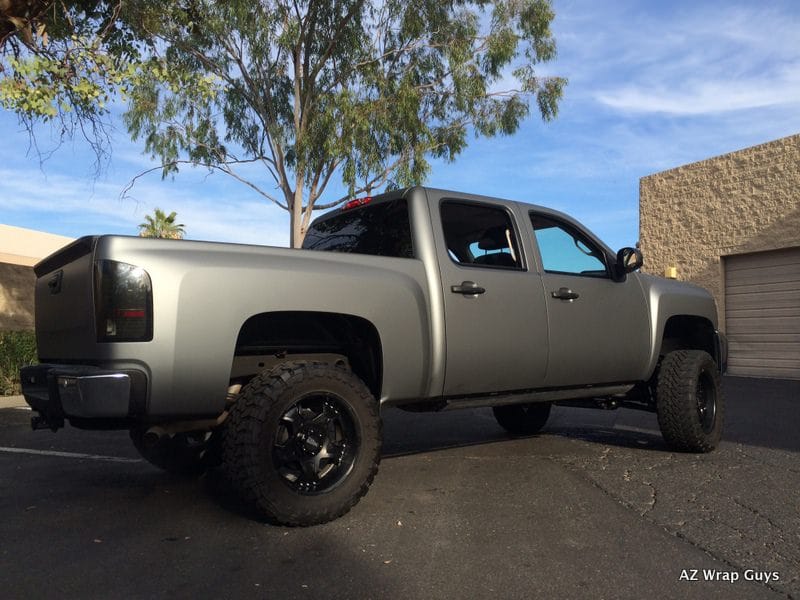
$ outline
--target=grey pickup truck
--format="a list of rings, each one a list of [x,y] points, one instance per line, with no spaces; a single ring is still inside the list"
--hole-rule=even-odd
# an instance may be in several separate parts
[[[613,252],[578,222],[559,212],[523,203],[430,188],[416,187],[350,202],[312,222],[302,250],[203,242],[146,239],[113,235],[84,237],[36,264],[36,330],[40,364],[22,369],[23,394],[34,411],[32,427],[56,430],[66,423],[85,429],[127,429],[137,449],[149,462],[173,472],[198,472],[209,465],[219,466],[240,496],[268,521],[289,525],[309,525],[334,519],[348,511],[366,492],[376,474],[381,453],[381,410],[391,405],[420,412],[491,406],[499,424],[513,435],[530,435],[544,427],[553,403],[605,408],[626,407],[656,412],[666,445],[677,451],[707,452],[720,441],[723,417],[720,375],[725,369],[728,343],[718,331],[714,299],[700,287],[641,274],[641,252],[631,247]]]

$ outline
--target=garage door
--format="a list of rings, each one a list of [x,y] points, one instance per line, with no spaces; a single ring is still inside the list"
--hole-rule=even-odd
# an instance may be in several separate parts
[[[800,247],[782,250],[724,257],[726,331],[730,341],[728,373],[732,375],[792,379],[800,379]]]

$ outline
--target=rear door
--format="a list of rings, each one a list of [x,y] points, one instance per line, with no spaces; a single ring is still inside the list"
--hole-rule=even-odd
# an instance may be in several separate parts
[[[532,227],[543,270],[542,279],[546,296],[550,349],[545,386],[561,386],[635,381],[644,371],[650,340],[649,318],[643,291],[635,276],[628,276],[625,281],[614,281],[611,276],[611,259],[599,244],[574,224],[553,214],[531,211],[528,226]]]
[[[529,258],[522,254],[518,228],[512,213],[504,204],[481,200],[445,197],[433,207],[432,216],[438,252],[445,310],[446,346],[446,367],[444,395],[453,396],[534,388],[542,385],[547,361],[547,326],[545,301],[541,278],[529,269]]]

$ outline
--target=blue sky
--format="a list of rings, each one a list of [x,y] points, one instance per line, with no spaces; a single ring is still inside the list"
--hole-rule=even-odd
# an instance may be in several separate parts
[[[553,207],[578,217],[613,248],[634,244],[638,237],[638,179],[649,174],[800,132],[800,4],[796,0],[755,2],[556,0],[554,29],[559,49],[557,61],[540,66],[540,74],[559,74],[569,79],[557,121],[544,124],[533,114],[515,136],[474,140],[455,163],[435,163],[428,185],[511,198]],[[0,222],[73,237],[96,233],[136,234],[138,223],[156,207],[177,212],[190,238],[287,246],[289,215],[225,175],[188,170],[165,182],[155,173],[139,181],[125,200],[119,194],[134,175],[154,165],[126,135],[123,125],[117,119],[111,161],[98,179],[90,150],[79,142],[63,144],[44,164],[29,149],[28,137],[11,113],[0,110]],[[48,128],[39,131],[39,146],[46,149],[52,138]],[[328,199],[341,196],[342,189],[338,184],[329,188]]]

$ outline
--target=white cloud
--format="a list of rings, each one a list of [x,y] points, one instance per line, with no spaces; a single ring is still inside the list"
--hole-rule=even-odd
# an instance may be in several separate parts
[[[606,67],[592,73],[578,69],[578,81],[584,94],[596,102],[623,113],[658,113],[677,116],[710,115],[733,111],[800,104],[800,45],[796,42],[800,21],[797,16],[755,6],[736,6],[731,4],[721,8],[698,7],[667,16],[654,14],[638,15],[628,31],[615,27],[603,37],[609,46],[605,53],[608,59]]]
[[[613,92],[601,92],[596,95],[598,101],[613,108],[625,111],[664,113],[674,115],[706,115],[730,111],[796,104],[800,103],[800,80],[795,73],[789,73],[786,77],[766,78],[752,78],[745,81],[694,80],[674,86],[645,89],[637,86],[629,86]]]

